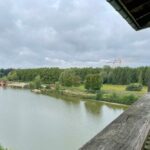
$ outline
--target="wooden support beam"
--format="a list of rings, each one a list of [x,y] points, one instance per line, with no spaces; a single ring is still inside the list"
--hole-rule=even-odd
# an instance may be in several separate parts
[[[135,30],[140,30],[145,28],[150,27],[150,0],[107,0],[122,16]]]
[[[148,134],[150,130],[150,94],[147,94],[135,103],[126,111],[120,116],[115,120],[101,132],[86,144],[79,150],[141,150],[143,146]]]

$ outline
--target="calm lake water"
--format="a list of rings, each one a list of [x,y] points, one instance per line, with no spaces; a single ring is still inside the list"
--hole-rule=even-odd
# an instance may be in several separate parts
[[[33,93],[28,90],[8,89],[4,89],[0,88],[0,144],[9,148],[12,150],[76,150],[84,144],[90,139],[94,136],[113,120],[121,114],[125,110],[124,106],[110,105],[98,102],[91,101],[73,100],[64,100],[42,95],[38,95]]]

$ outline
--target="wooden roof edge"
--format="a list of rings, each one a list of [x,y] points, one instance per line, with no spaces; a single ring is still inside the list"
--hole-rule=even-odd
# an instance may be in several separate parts
[[[112,0],[107,0],[107,2],[109,2],[116,10],[117,11],[118,11],[121,16],[136,30],[137,31],[141,29],[142,29],[130,15],[120,4],[119,2]]]

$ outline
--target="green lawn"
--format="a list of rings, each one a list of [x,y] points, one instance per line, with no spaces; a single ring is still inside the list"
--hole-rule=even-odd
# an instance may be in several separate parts
[[[125,91],[126,87],[127,86],[121,85],[114,85],[104,84],[102,88],[102,90],[107,91],[120,92]]]
[[[84,85],[81,85],[77,87],[61,87],[61,90],[65,91],[68,96],[71,95],[75,95],[81,97],[98,100],[110,102],[116,103],[125,104],[129,105],[133,103],[137,100],[142,96],[147,93],[147,88],[145,85],[142,90],[143,91],[126,91],[126,85],[114,85],[104,84],[101,89],[101,90],[103,93],[103,94],[98,96],[96,93],[90,93],[85,90]]]
[[[101,89],[103,92],[108,93],[116,93],[125,95],[128,94],[132,94],[134,95],[141,96],[147,93],[147,88],[145,85],[142,90],[143,91],[126,91],[126,85],[118,85],[104,84]],[[64,88],[75,92],[84,92],[86,91],[84,87],[84,85],[80,85],[79,87],[68,87],[68,88],[66,87]]]
[[[145,85],[142,90],[143,91],[126,91],[126,85],[112,85],[104,84],[102,88],[103,91],[108,92],[113,92],[120,93],[129,94],[142,95],[146,93],[147,93],[147,88]]]

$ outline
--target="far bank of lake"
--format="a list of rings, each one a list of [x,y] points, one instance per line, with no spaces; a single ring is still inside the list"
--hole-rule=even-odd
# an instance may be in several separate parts
[[[66,99],[70,98],[70,99],[74,98],[78,99],[102,101],[104,102],[111,103],[119,104],[124,105],[130,105],[134,103],[136,101],[142,96],[147,93],[147,88],[145,85],[142,90],[143,91],[126,91],[126,86],[124,85],[112,85],[104,84],[101,89],[100,94],[98,93],[92,93],[85,90],[83,85],[75,87],[67,87],[59,86],[59,88],[58,90],[55,84],[51,84],[53,85],[41,85],[43,86],[39,89],[32,89],[31,91],[35,92],[35,93],[47,95],[60,98]],[[8,82],[7,87],[16,88],[21,88],[30,89],[29,87],[29,83],[21,82]],[[45,87],[47,86],[48,88]]]

